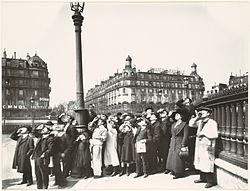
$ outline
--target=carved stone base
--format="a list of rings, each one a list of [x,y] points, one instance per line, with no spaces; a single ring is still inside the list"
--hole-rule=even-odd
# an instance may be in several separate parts
[[[217,179],[217,183],[221,188],[226,189],[231,189],[229,190],[236,189],[248,189],[248,171],[244,169],[225,161],[221,159],[217,158],[215,161],[215,170]]]

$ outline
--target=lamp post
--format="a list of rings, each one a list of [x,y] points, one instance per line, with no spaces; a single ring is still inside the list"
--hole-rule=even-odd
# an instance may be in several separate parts
[[[74,24],[75,28],[76,48],[76,110],[75,108],[76,115],[76,119],[78,123],[77,129],[78,128],[83,128],[87,126],[88,122],[88,110],[84,108],[84,99],[83,84],[82,65],[82,56],[81,37],[81,30],[82,22],[84,18],[81,14],[83,11],[85,2],[80,3],[78,2],[72,2],[70,3],[71,9],[73,12],[74,10],[74,14],[72,17]]]
[[[184,82],[186,93],[186,97],[188,97],[188,81],[189,83],[188,79],[189,81],[188,77],[184,77]]]
[[[32,97],[30,97],[30,108],[31,114],[32,126],[32,130],[34,126],[34,112],[33,112],[34,98]]]

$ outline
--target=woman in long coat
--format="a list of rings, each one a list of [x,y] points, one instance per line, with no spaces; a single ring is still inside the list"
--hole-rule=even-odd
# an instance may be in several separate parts
[[[135,146],[133,142],[134,135],[133,132],[133,128],[129,120],[130,119],[126,120],[125,121],[120,127],[120,131],[119,136],[122,137],[123,137],[123,143],[121,153],[121,167],[122,169],[120,174],[118,175],[120,176],[124,175],[126,171],[128,177],[130,174],[130,165],[135,162]]]
[[[188,136],[188,129],[189,129],[188,125],[185,120],[187,115],[185,111],[185,110],[178,109],[172,114],[172,118],[176,121],[172,124],[171,129],[171,134],[172,134],[169,151],[166,168],[167,170],[171,171],[174,175],[173,179],[180,178],[184,176],[185,168],[185,161],[181,159],[179,155],[181,148],[187,146]]]
[[[91,155],[89,147],[90,146],[89,141],[89,135],[86,129],[84,129],[84,130],[79,136],[76,140],[75,142],[77,150],[76,151],[74,161],[74,166],[75,166],[80,169],[80,173],[79,177],[81,178],[82,177],[85,179],[91,176],[92,171],[91,166]]]
[[[118,173],[119,167],[118,169],[120,162],[119,164],[119,160],[117,150],[117,132],[116,128],[115,119],[113,116],[110,116],[107,121],[107,125],[108,133],[106,144],[106,148],[104,152],[104,163],[106,167],[112,165],[113,167],[113,171],[112,176],[114,176]]]

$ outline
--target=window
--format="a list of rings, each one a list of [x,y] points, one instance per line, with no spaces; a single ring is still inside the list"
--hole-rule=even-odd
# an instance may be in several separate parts
[[[145,81],[145,86],[148,86],[148,81]]]
[[[6,95],[10,95],[10,90],[8,89],[6,89]]]
[[[33,71],[32,74],[33,77],[38,77],[38,71]]]
[[[18,70],[18,75],[20,76],[24,76],[24,71],[22,70]]]
[[[19,96],[23,96],[24,91],[23,90],[19,90]]]
[[[23,107],[24,103],[24,100],[18,100],[18,105],[22,105]]]
[[[36,96],[38,95],[38,91],[36,89],[34,92],[35,97]]]
[[[23,80],[19,80],[19,85],[23,85],[24,84]]]

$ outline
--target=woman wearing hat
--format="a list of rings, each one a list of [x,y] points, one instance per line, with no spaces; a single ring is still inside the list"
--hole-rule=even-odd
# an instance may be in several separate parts
[[[102,116],[96,116],[98,117],[94,118],[93,122],[97,121],[97,124],[94,130],[93,129],[92,139],[90,139],[90,144],[92,155],[92,163],[94,175],[94,178],[100,178],[102,175],[102,167],[103,153],[102,155],[103,149],[103,145],[105,141],[106,143],[107,136],[108,136],[106,127],[106,119]]]
[[[188,114],[184,111],[186,110],[178,109],[174,112],[173,112],[171,116],[174,121],[174,122],[171,127],[171,133],[172,135],[170,145],[167,162],[166,169],[172,172],[174,176],[173,179],[175,179],[180,178],[184,176],[185,168],[185,161],[181,159],[179,155],[181,148],[187,146],[188,136],[188,130],[189,128],[187,122],[186,123]]]
[[[189,123],[190,126],[199,128],[197,130],[196,138],[195,155],[194,164],[196,169],[201,171],[200,172],[200,179],[193,181],[196,183],[206,182],[205,188],[209,188],[215,185],[217,185],[216,184],[213,177],[214,168],[215,156],[215,146],[216,140],[218,136],[217,122],[210,118],[212,112],[211,108],[201,107],[197,109],[197,116],[191,119]]]

